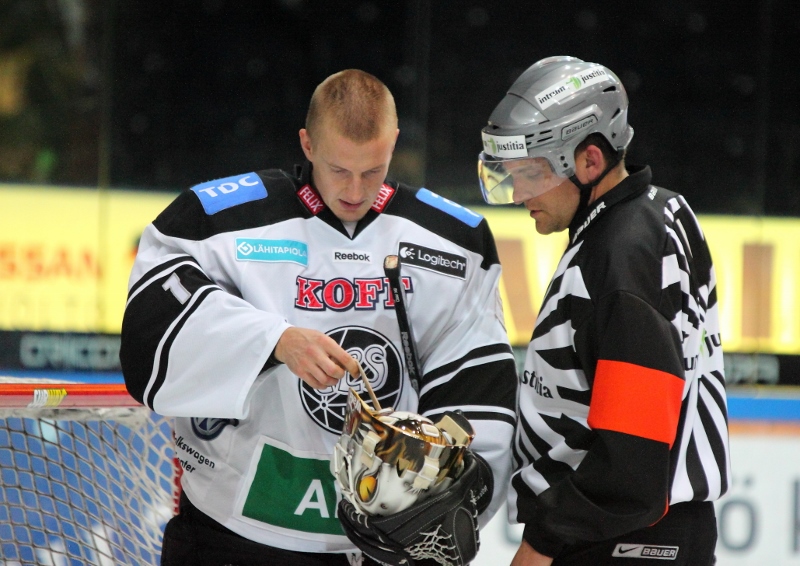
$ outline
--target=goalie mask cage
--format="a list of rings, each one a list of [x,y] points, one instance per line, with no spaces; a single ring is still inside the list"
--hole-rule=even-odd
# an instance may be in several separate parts
[[[176,466],[171,421],[154,413],[131,398],[122,384],[83,384],[37,380],[23,382],[9,378],[0,378],[0,564],[7,566],[49,565],[54,566],[98,565],[105,566],[159,564],[163,527],[176,510],[180,467]]]

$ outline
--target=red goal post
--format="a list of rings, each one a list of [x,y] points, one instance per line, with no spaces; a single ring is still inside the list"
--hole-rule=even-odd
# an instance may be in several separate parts
[[[36,379],[0,376],[0,557],[3,564],[88,564],[102,566],[159,564],[163,526],[174,513],[178,492],[179,469],[175,464],[171,420],[154,413],[134,400],[121,383],[78,383],[56,379]]]

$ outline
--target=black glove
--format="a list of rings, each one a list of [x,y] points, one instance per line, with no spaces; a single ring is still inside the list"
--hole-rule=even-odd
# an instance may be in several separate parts
[[[446,491],[431,496],[403,511],[387,516],[367,516],[356,511],[355,507],[344,498],[339,503],[338,516],[348,538],[367,555],[378,561],[391,566],[413,566],[422,564],[423,560],[431,559],[444,566],[465,566],[475,558],[479,547],[478,514],[486,509],[491,501],[493,489],[493,476],[488,464],[479,456],[468,450],[464,454],[464,470],[461,475]]]

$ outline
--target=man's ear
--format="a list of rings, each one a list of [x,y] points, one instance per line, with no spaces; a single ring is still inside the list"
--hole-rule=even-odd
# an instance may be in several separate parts
[[[300,144],[305,156],[308,161],[313,161],[312,157],[313,153],[311,140],[307,130],[303,128],[299,130]]]
[[[595,180],[603,173],[607,164],[604,156],[601,150],[598,146],[589,143],[579,156],[585,169],[585,173],[590,183]]]

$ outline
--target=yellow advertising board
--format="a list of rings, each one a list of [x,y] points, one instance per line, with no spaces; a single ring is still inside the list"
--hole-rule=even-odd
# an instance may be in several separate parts
[[[144,227],[174,198],[175,194],[38,187],[25,185],[0,187],[0,330],[34,330],[119,333],[126,295],[127,281],[139,237]]]
[[[141,231],[177,194],[134,191],[54,188],[6,185],[0,188],[0,330],[30,330],[119,333],[126,295],[127,281]],[[800,219],[744,217],[700,216],[700,222],[706,234],[716,266],[723,342],[726,351],[800,354]],[[493,230],[503,266],[501,289],[509,334],[513,344],[521,347],[528,342],[542,298],[568,239],[564,233],[546,237],[536,234],[533,222],[522,208],[475,208],[486,217]]]

